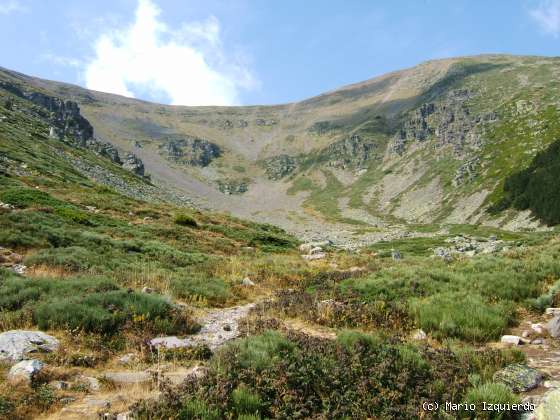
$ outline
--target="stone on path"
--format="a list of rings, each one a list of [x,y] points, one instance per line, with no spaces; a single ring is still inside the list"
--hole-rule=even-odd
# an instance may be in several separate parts
[[[245,277],[242,281],[242,285],[245,286],[255,286],[255,284],[249,277]]]
[[[59,343],[57,339],[51,336],[39,331],[11,330],[0,334],[0,360],[4,360],[14,362],[25,359],[29,354],[34,353],[42,352],[46,353],[55,351],[59,348]]]
[[[507,366],[507,367],[496,372],[493,377],[494,382],[502,383],[507,386],[515,392],[526,392],[540,385],[543,380],[544,376],[542,373],[535,369],[521,364],[515,364]]]
[[[414,340],[424,340],[427,338],[427,334],[421,329],[415,330],[411,337]]]
[[[512,345],[516,345],[515,346],[519,345],[521,341],[521,337],[513,335],[505,335],[501,337],[501,343]]]

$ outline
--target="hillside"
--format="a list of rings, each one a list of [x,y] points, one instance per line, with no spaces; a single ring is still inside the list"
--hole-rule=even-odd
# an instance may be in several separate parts
[[[476,223],[511,229],[539,227],[526,213],[508,212],[492,216],[484,210],[501,199],[503,181],[515,168],[528,165],[532,157],[558,136],[558,74],[560,60],[553,58],[490,55],[432,61],[337,90],[297,103],[273,106],[227,107],[186,107],[158,105],[37,79],[4,71],[2,77],[42,88],[78,102],[84,114],[94,127],[96,137],[123,152],[131,152],[140,157],[155,183],[167,185],[183,193],[199,206],[230,212],[236,216],[277,224],[303,237],[327,238],[342,244],[351,240],[357,230],[365,243],[388,237],[398,237],[418,224],[431,225],[435,231],[446,225]]]

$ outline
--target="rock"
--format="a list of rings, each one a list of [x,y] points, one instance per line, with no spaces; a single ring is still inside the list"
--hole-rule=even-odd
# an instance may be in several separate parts
[[[324,252],[322,251],[324,250],[320,247],[315,247],[309,251],[309,254],[312,255],[316,254]]]
[[[545,329],[542,324],[538,323],[534,324],[532,323],[531,325],[531,329],[538,334],[544,334],[545,330]]]
[[[131,420],[133,419],[132,412],[128,411],[126,412],[125,412],[117,414],[116,419],[117,420]]]
[[[145,176],[145,170],[143,162],[132,153],[128,153],[124,159],[122,166],[125,169],[137,175],[141,176]]]
[[[201,366],[194,366],[194,367],[186,369],[177,368],[172,371],[163,373],[164,380],[169,380],[173,385],[178,385],[182,384],[186,380],[192,378],[198,379],[202,378],[208,374],[208,368]]]
[[[242,194],[248,191],[249,186],[247,180],[241,179],[232,179],[230,180],[218,180],[217,183],[219,191],[227,195],[233,195]]]
[[[100,212],[101,211],[94,206],[86,206],[86,210],[89,212],[94,213],[96,214]]]
[[[377,154],[376,151],[377,147],[374,141],[365,139],[356,134],[350,136],[330,144],[320,152],[320,158],[328,163],[329,166],[341,169],[360,169],[366,167],[369,160],[374,158]]]
[[[123,365],[127,365],[133,363],[137,360],[137,358],[136,354],[132,353],[129,353],[122,356],[118,359],[118,362]]]
[[[230,325],[228,324],[227,324],[223,326],[223,330],[226,331],[231,331],[232,329]]]
[[[421,329],[417,329],[419,330],[414,331],[411,337],[414,340],[424,340],[427,338],[427,334]]]
[[[521,364],[514,364],[508,366],[505,368],[496,372],[493,377],[494,382],[502,383],[510,388],[515,392],[525,392],[530,390],[539,386],[543,379],[543,374],[537,370]]]
[[[103,399],[87,398],[83,401],[87,406],[92,408],[107,409],[111,407],[111,403],[109,400]]]
[[[27,268],[28,267],[22,264],[17,264],[13,266],[12,265],[11,270],[20,275],[24,275],[26,272]]]
[[[302,258],[303,258],[310,261],[312,260],[316,260],[325,258],[327,254],[323,253],[316,253],[318,254],[308,255],[303,255]]]
[[[544,381],[543,386],[547,388],[560,388],[560,381],[554,380],[547,380],[549,381]]]
[[[55,380],[56,381],[50,381],[48,385],[53,388],[57,390],[65,390],[69,389],[70,386],[68,382]]]
[[[547,392],[543,397],[540,403],[536,409],[534,413],[537,420],[555,420],[559,418],[560,408],[560,389],[554,389]]]
[[[393,249],[391,251],[391,256],[393,260],[398,261],[402,259],[402,255],[401,255],[400,251]]]
[[[184,137],[186,138],[171,139],[159,146],[161,152],[166,158],[175,162],[191,166],[206,167],[214,160],[220,157],[222,152],[219,146],[206,140],[189,136]]]
[[[84,384],[88,387],[90,391],[95,392],[100,390],[101,386],[100,382],[97,378],[84,376],[83,375],[78,378],[78,383]]]
[[[242,281],[242,285],[244,286],[248,286],[250,287],[255,286],[255,284],[251,279],[250,281],[249,277],[245,277]]]
[[[155,290],[152,288],[146,286],[141,289],[141,293],[150,294],[155,293]]]
[[[298,159],[284,154],[282,155],[276,156],[269,158],[264,161],[265,168],[265,172],[269,179],[274,180],[279,180],[285,177],[293,172],[296,168],[298,163]]]
[[[144,385],[148,384],[152,382],[152,376],[150,373],[142,371],[137,372],[125,371],[119,372],[105,372],[103,376],[112,382],[116,385],[120,386],[131,385]]]
[[[529,337],[530,334],[529,331],[523,331],[522,336],[520,337],[525,338]]]
[[[150,345],[155,348],[162,347],[166,349],[171,349],[189,347],[193,344],[187,339],[180,339],[175,336],[168,336],[166,337],[161,337],[155,338],[150,341]]]
[[[41,361],[32,359],[30,360],[24,360],[19,362],[12,367],[8,373],[7,378],[11,383],[31,383],[35,376],[43,369],[44,365]]]
[[[77,400],[75,399],[77,398],[69,397],[64,397],[59,400],[61,404],[66,405],[71,403]]]
[[[15,206],[6,203],[0,202],[0,208],[8,210],[12,210],[15,209]]]
[[[547,323],[546,328],[550,336],[556,338],[560,337],[560,315],[557,315]]]
[[[543,339],[542,338],[538,338],[531,341],[532,346],[533,345],[541,345],[545,343]]]
[[[546,315],[555,316],[560,316],[560,308],[556,308],[550,307],[551,308],[546,308],[545,313]]]
[[[299,246],[299,251],[302,253],[309,254],[312,249],[318,247],[323,248],[330,245],[332,243],[329,241],[318,241],[316,242],[312,242],[304,243]]]
[[[505,335],[501,337],[501,343],[513,345],[519,345],[521,340],[521,337],[512,335]]]
[[[43,352],[52,352],[57,350],[59,346],[58,340],[51,336],[39,331],[12,330],[0,334],[0,360],[6,360],[14,362],[24,359],[28,355],[32,353]]]

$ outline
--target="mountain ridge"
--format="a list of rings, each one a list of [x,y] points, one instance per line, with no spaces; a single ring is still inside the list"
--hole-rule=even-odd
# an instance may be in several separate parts
[[[511,229],[543,227],[528,214],[509,210],[499,215],[490,214],[484,210],[498,201],[503,180],[519,165],[528,165],[530,158],[549,144],[559,133],[556,123],[559,61],[556,57],[517,56],[486,54],[427,61],[415,66],[342,87],[298,102],[274,105],[227,107],[192,107],[163,105],[39,79],[15,73],[18,79],[29,85],[78,102],[85,116],[93,125],[96,137],[122,151],[140,156],[156,183],[178,189],[199,205],[258,221],[277,224],[299,235],[341,237],[340,242],[352,241],[357,229],[367,243],[411,231],[415,224],[433,225],[434,229],[457,223],[479,223]],[[192,157],[217,149],[222,152],[200,165]],[[521,127],[515,137],[505,138],[503,131],[515,125]],[[337,202],[326,203],[324,197],[337,197]],[[533,134],[541,129],[539,124],[544,127],[538,138]],[[3,77],[15,74],[2,70]],[[192,156],[185,160],[176,156]]]

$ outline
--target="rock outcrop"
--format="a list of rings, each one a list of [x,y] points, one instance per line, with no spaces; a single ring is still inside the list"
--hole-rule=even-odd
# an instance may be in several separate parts
[[[170,160],[192,166],[204,167],[209,165],[213,160],[221,156],[222,152],[219,146],[206,140],[194,137],[185,137],[187,138],[169,139],[160,146],[160,153]]]
[[[217,182],[219,190],[223,193],[227,195],[242,194],[248,191],[248,181],[244,180],[219,180]]]
[[[297,158],[284,154],[275,156],[265,160],[264,163],[266,175],[272,180],[279,180],[287,176],[293,172],[297,167]]]
[[[392,139],[391,148],[393,152],[401,155],[405,152],[407,145],[413,142],[423,142],[433,138],[437,147],[451,145],[455,153],[460,154],[467,144],[476,148],[482,145],[481,132],[477,127],[480,123],[496,121],[497,117],[495,113],[480,115],[473,115],[467,104],[468,100],[474,96],[474,92],[464,89],[451,90],[442,101],[425,103],[415,110],[408,113],[400,128]]]
[[[374,142],[364,140],[359,135],[355,134],[351,136],[333,143],[323,150],[320,154],[320,160],[324,160],[330,166],[342,169],[357,169],[365,167],[368,161],[374,157],[374,153],[376,146]]]
[[[124,168],[140,176],[144,176],[144,166],[141,160],[129,152],[123,164],[116,148],[109,143],[100,141],[94,137],[94,129],[88,120],[81,114],[79,106],[76,102],[62,99],[36,91],[24,91],[14,84],[0,81],[0,88],[29,101],[38,107],[39,116],[45,119],[50,124],[48,138],[64,141],[72,145],[89,149],[119,165],[123,165]]]

